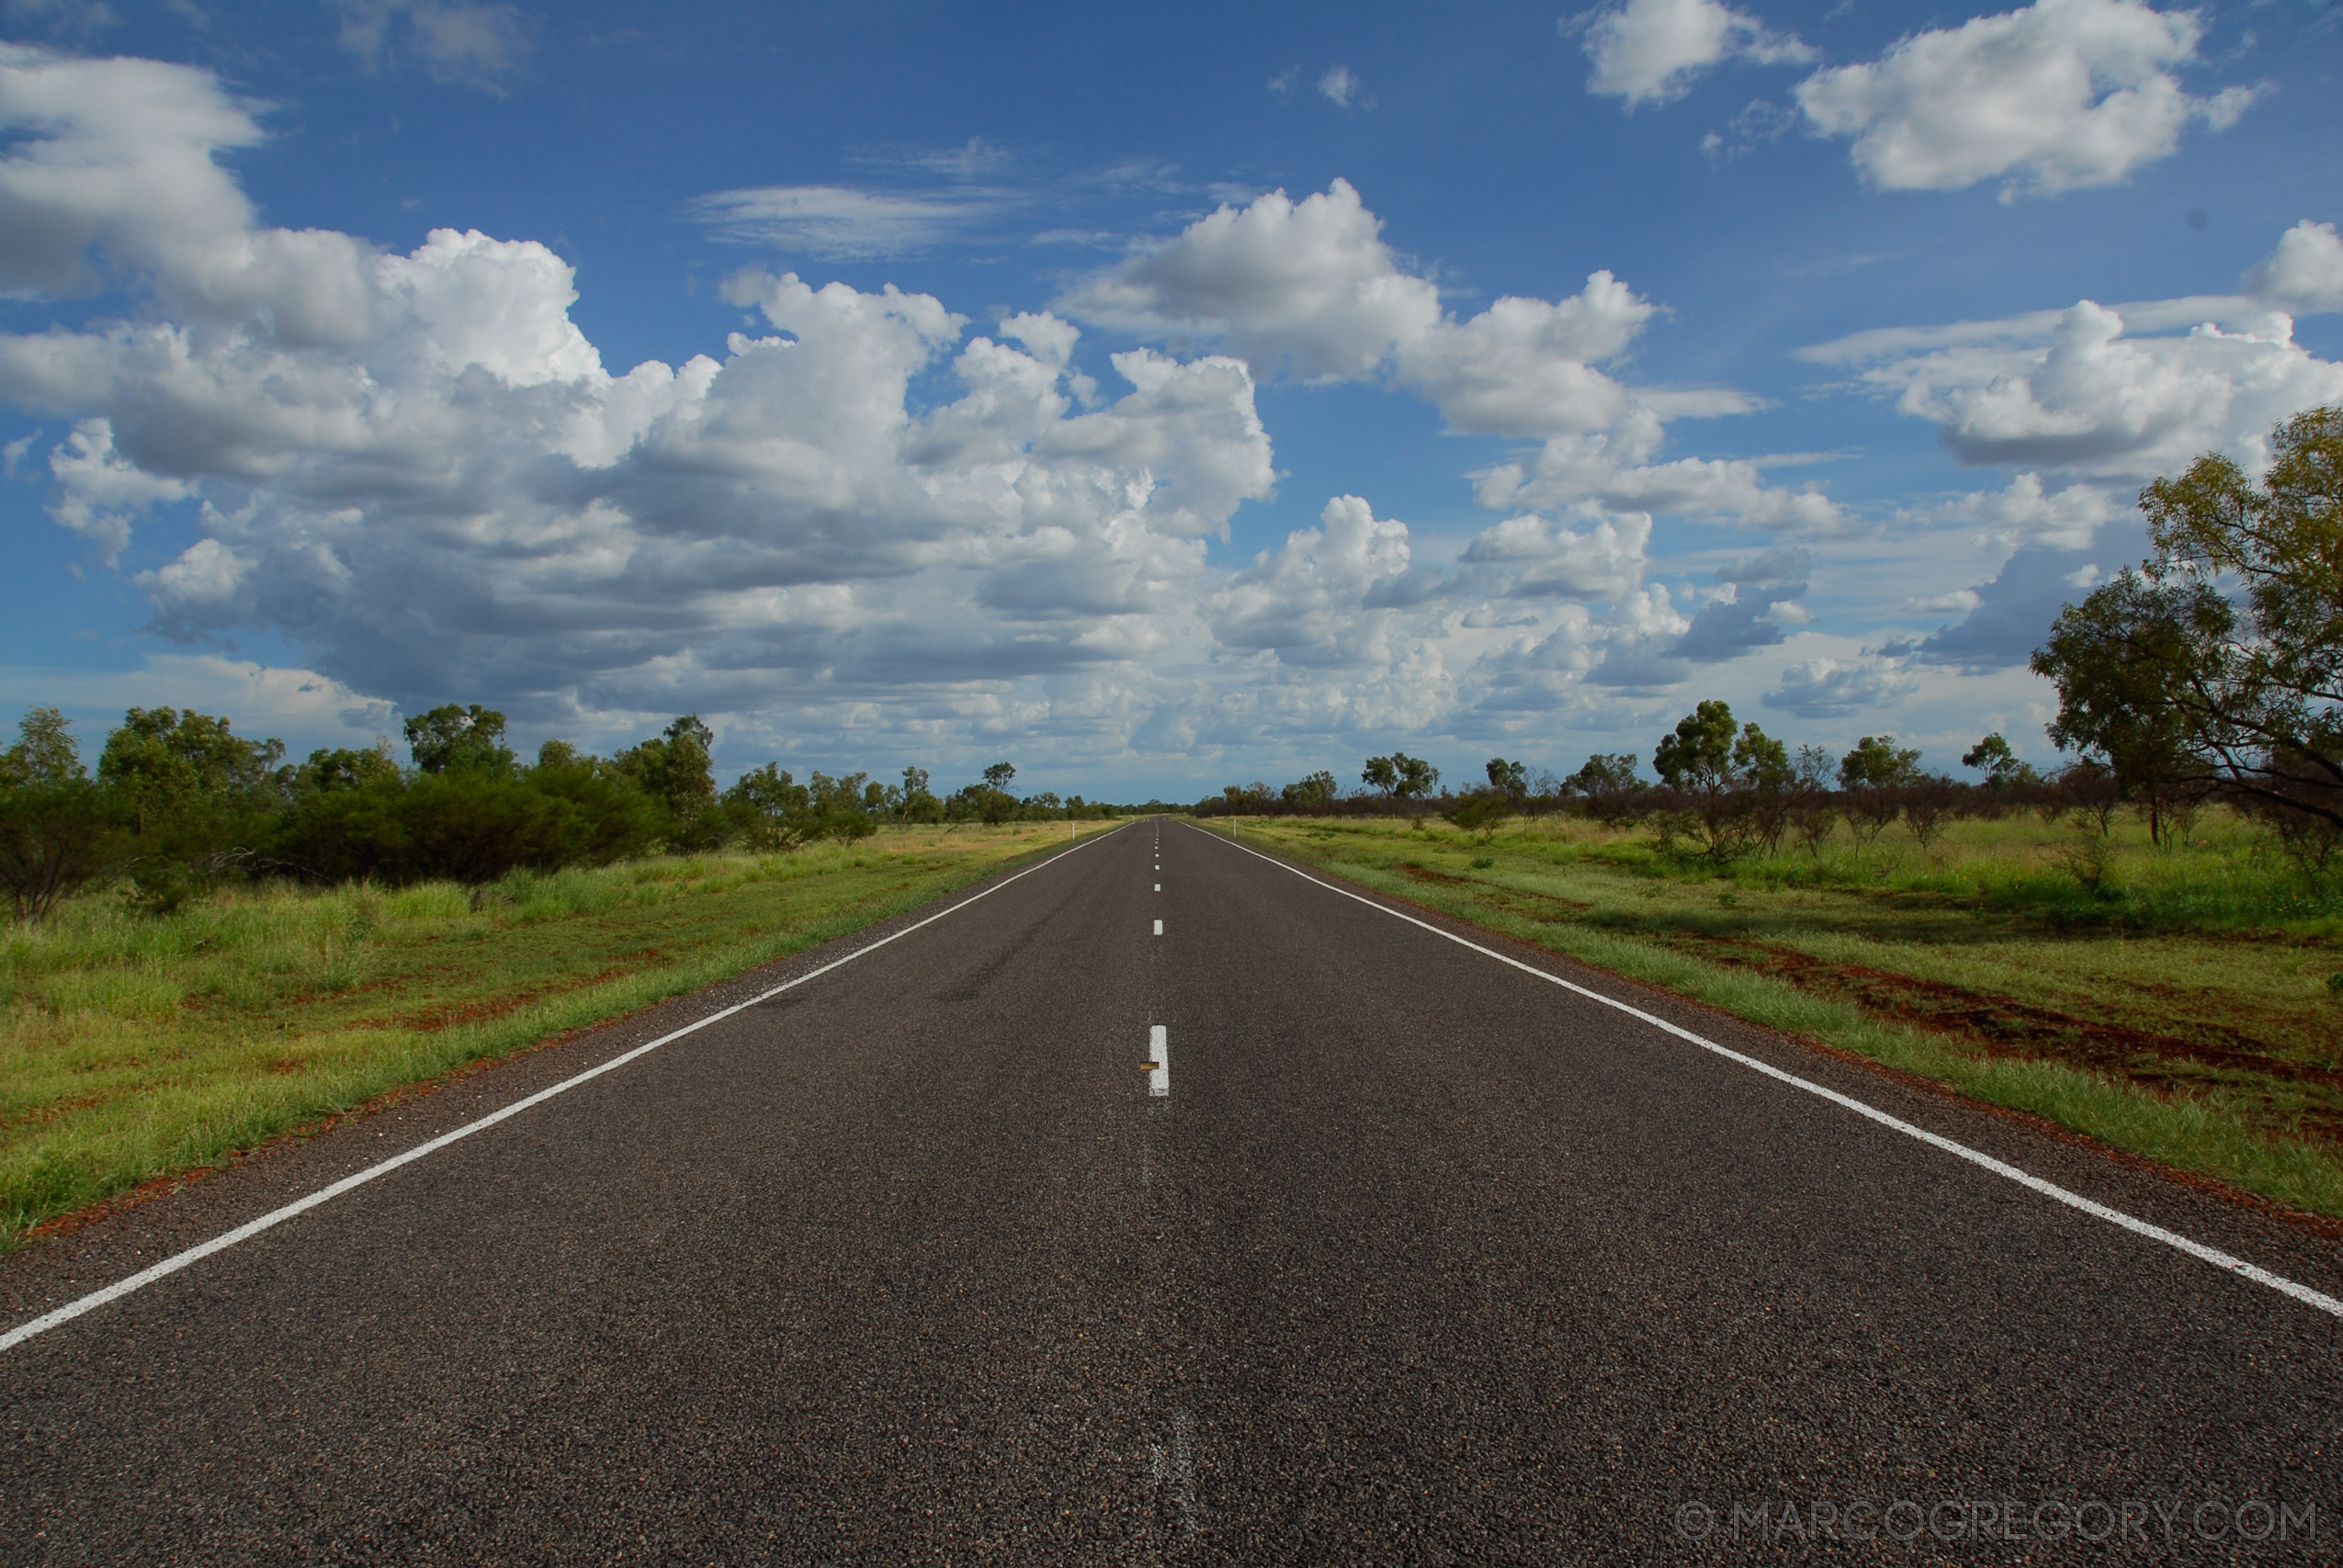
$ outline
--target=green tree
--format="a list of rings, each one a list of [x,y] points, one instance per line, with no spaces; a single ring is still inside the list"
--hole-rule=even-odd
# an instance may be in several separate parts
[[[1841,814],[1831,789],[1836,764],[1826,747],[1808,743],[1800,747],[1793,761],[1789,789],[1788,823],[1811,855],[1817,858]]]
[[[403,727],[415,767],[426,775],[462,771],[503,775],[513,772],[517,758],[505,743],[506,716],[475,703],[468,705],[450,703],[406,719]]]
[[[173,818],[193,814],[208,817],[266,808],[276,804],[280,786],[274,771],[285,752],[280,740],[252,741],[233,735],[230,719],[166,707],[128,709],[123,724],[110,734],[99,757],[98,776],[128,809],[132,831],[142,837],[169,826]]]
[[[722,843],[727,818],[719,808],[711,753],[714,737],[711,729],[695,714],[675,718],[661,735],[618,754],[612,764],[636,781],[645,795],[663,807],[669,819],[668,844],[676,851],[694,852],[716,848]]]
[[[2219,655],[2219,641],[2234,628],[2235,609],[2213,584],[2199,581],[2159,581],[2145,572],[2127,570],[2060,614],[2032,667],[2058,684],[2061,707],[2048,732],[2058,748],[2103,761],[2120,795],[2145,807],[2155,841],[2163,842],[2169,809],[2191,789],[2210,777],[2211,763],[2190,715],[2190,694]]]
[[[128,867],[137,902],[158,912],[173,908],[190,895],[251,867],[271,838],[293,782],[294,769],[277,770],[285,750],[280,739],[250,740],[233,734],[229,719],[166,707],[130,709],[101,751],[97,775],[136,841]]]
[[[1872,840],[1896,819],[1903,810],[1905,789],[1919,777],[1919,750],[1897,746],[1893,736],[1864,736],[1839,761],[1838,773],[1851,826],[1867,840]]]
[[[1006,793],[1017,772],[1013,765],[1004,761],[996,762],[984,770],[983,782],[986,787],[996,792]]]
[[[87,780],[87,773],[80,758],[78,745],[70,732],[70,723],[57,707],[31,707],[20,718],[18,740],[0,755],[0,787],[11,788]]]
[[[866,806],[867,774],[861,773],[833,777],[816,771],[809,777],[814,832],[843,843],[871,835],[877,829]]]
[[[1395,752],[1389,760],[1397,775],[1397,784],[1392,793],[1398,799],[1415,799],[1428,797],[1440,783],[1440,770],[1425,760],[1411,757],[1403,752]]]
[[[1998,792],[2005,791],[2029,781],[2032,773],[2031,767],[2018,758],[2004,736],[1997,732],[1987,735],[1962,756],[1962,766],[1984,773],[1984,787]]]
[[[1654,769],[1678,798],[1677,808],[1661,818],[1663,837],[1688,836],[1697,840],[1704,856],[1720,863],[1731,860],[1756,841],[1780,836],[1782,817],[1771,810],[1790,783],[1792,772],[1785,749],[1752,723],[1737,728],[1728,704],[1716,700],[1701,701],[1655,749]]]
[[[385,741],[371,749],[321,749],[313,751],[296,772],[293,786],[297,795],[359,787],[398,776],[399,771]]]
[[[2258,482],[2226,456],[2206,454],[2176,479],[2157,479],[2140,496],[2156,554],[2065,612],[2033,666],[2060,685],[2061,711],[2054,728],[2083,750],[2103,756],[2135,794],[2169,788],[2183,809],[2197,791],[2215,785],[2275,825],[2290,848],[2320,863],[2343,834],[2343,408],[2323,407],[2291,417],[2271,433],[2271,462]],[[2112,708],[2128,697],[2139,711],[2119,723]]]
[[[722,797],[749,847],[767,853],[798,849],[816,829],[811,792],[773,761],[742,773]]]
[[[1633,753],[1592,754],[1579,769],[1561,782],[1563,788],[1582,799],[1586,812],[1609,827],[1617,828],[1636,817],[1649,786],[1638,776],[1638,760]]]
[[[1314,814],[1327,810],[1341,797],[1341,786],[1332,773],[1321,770],[1283,787],[1281,796],[1289,808],[1298,812]]]
[[[944,816],[942,801],[932,792],[929,770],[911,766],[903,769],[900,798],[897,809],[904,820],[919,823],[934,823],[942,820]]]
[[[1499,757],[1490,759],[1485,765],[1489,788],[1515,802],[1522,800],[1530,792],[1525,764]]]
[[[47,918],[60,901],[104,873],[120,851],[114,803],[88,777],[64,716],[55,708],[35,707],[20,719],[18,740],[0,755],[0,884],[8,890],[15,919],[34,925]]]

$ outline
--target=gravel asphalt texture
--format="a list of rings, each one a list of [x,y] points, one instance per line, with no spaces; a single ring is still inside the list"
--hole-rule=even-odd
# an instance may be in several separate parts
[[[0,1354],[0,1561],[15,1562],[1534,1563],[1784,1561],[2333,1562],[2343,1550],[2343,1323],[1330,891],[1190,824],[1147,819],[1083,841],[960,911]],[[0,1327],[13,1325],[934,912],[932,908],[361,1119],[0,1262]],[[1472,932],[1477,939],[2111,1205],[2341,1295],[2343,1248],[2310,1231],[1568,961]],[[1149,1027],[1168,1028],[1170,1093],[1149,1094]]]

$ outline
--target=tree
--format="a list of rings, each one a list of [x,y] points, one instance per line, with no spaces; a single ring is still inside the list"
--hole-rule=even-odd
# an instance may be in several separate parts
[[[1737,728],[1728,703],[1708,699],[1698,704],[1658,745],[1654,755],[1654,769],[1680,801],[1680,808],[1662,820],[1663,836],[1687,834],[1699,840],[1703,855],[1721,863],[1747,849],[1752,840],[1778,840],[1783,817],[1777,808],[1793,775],[1785,749],[1752,723]]]
[[[1525,797],[1530,790],[1525,765],[1517,761],[1509,761],[1499,757],[1490,759],[1485,765],[1489,788],[1517,802]]]
[[[2096,745],[2111,675],[2156,711],[2142,715],[2142,736],[2111,738],[2153,743],[2169,724],[2179,743],[2168,757],[2150,751],[2148,761],[2173,762],[2179,792],[2214,784],[2277,826],[2291,850],[2343,839],[2343,408],[2323,407],[2296,415],[2272,431],[2270,465],[2257,483],[2226,457],[2208,453],[2176,479],[2157,479],[2139,497],[2156,554],[2065,613],[2033,667],[2060,684],[2062,728],[2087,748]],[[2234,582],[2243,604],[2221,591]]]
[[[55,707],[32,707],[20,718],[18,741],[0,754],[0,787],[16,788],[86,780],[87,773],[80,759],[78,745],[70,733],[70,721]]]
[[[798,848],[815,828],[811,792],[773,761],[742,773],[724,795],[721,801],[751,848],[765,852],[785,852]]]
[[[109,735],[99,758],[98,779],[122,813],[135,841],[135,854],[128,863],[138,903],[159,913],[176,907],[186,897],[250,864],[273,832],[293,780],[294,769],[277,770],[285,750],[281,740],[253,741],[234,735],[229,719],[166,707],[128,710],[123,724]]]
[[[1218,800],[1206,803],[1224,815],[1265,815],[1279,796],[1266,782],[1256,781],[1249,785],[1228,784],[1224,786]]]
[[[1321,770],[1283,787],[1280,795],[1289,807],[1298,812],[1316,814],[1329,809],[1341,796],[1341,784],[1330,772]]]
[[[1391,757],[1371,757],[1365,761],[1361,777],[1364,784],[1388,798],[1394,795],[1400,783],[1399,772]]]
[[[0,755],[0,882],[11,897],[14,919],[32,925],[42,921],[62,899],[103,873],[119,850],[118,826],[110,800],[89,779],[62,714],[55,708],[33,708],[20,719],[18,740]]]
[[[908,765],[902,771],[902,782],[897,811],[904,820],[921,823],[933,823],[941,821],[944,814],[942,803],[930,787],[929,770]]]
[[[712,731],[696,714],[678,716],[657,737],[618,754],[613,765],[634,779],[647,795],[665,808],[670,822],[669,847],[685,852],[716,848],[722,842],[725,816],[719,810],[711,754],[714,737]]]
[[[296,772],[293,787],[297,795],[362,787],[378,781],[397,778],[399,771],[385,741],[371,749],[321,749],[313,751]],[[549,740],[548,747],[562,745]]]
[[[452,772],[475,772],[502,775],[512,772],[517,759],[505,742],[506,716],[476,704],[467,705],[449,703],[407,719],[403,727],[414,764],[423,773],[436,774]]]
[[[1394,752],[1390,761],[1398,775],[1398,782],[1392,793],[1399,799],[1428,797],[1440,782],[1440,771],[1427,761],[1411,757],[1403,752]]]
[[[2165,840],[2165,821],[2173,805],[2210,778],[2211,762],[2191,714],[2190,692],[2222,657],[2218,645],[2235,630],[2235,608],[2212,582],[2159,581],[2145,571],[2126,570],[2057,617],[2045,644],[2032,656],[2032,668],[2058,684],[2061,707],[2048,732],[2057,747],[2104,761],[2120,795],[2143,804],[2155,842]]]
[[[871,835],[877,829],[867,807],[867,774],[859,773],[833,777],[816,771],[810,775],[809,787],[813,820],[811,830],[843,844]]]
[[[1831,787],[1836,764],[1826,748],[1817,744],[1801,745],[1793,762],[1787,793],[1790,796],[1788,824],[1812,856],[1818,858],[1822,843],[1827,840],[1839,818],[1839,810]]]
[[[1919,750],[1897,746],[1893,736],[1865,736],[1839,761],[1838,779],[1846,795],[1849,823],[1867,840],[1874,839],[1903,812],[1903,790],[1919,777]]]
[[[1784,744],[1766,735],[1756,724],[1745,723],[1734,744],[1733,765],[1744,798],[1744,813],[1749,835],[1770,853],[1777,851],[1794,803],[1794,772]]]
[[[366,878],[394,884],[437,878],[481,885],[521,868],[549,871],[577,863],[604,863],[640,852],[660,839],[665,817],[628,775],[588,761],[510,773],[462,768],[439,773],[379,777],[354,786],[312,793],[295,801],[275,840],[290,863],[323,880]]]
[[[1006,793],[1017,772],[1013,765],[1004,761],[996,762],[984,770],[983,782],[986,787],[996,792]]]
[[[251,741],[232,734],[231,720],[164,706],[153,709],[130,708],[121,726],[109,735],[99,758],[98,775],[129,809],[133,832],[142,837],[170,826],[175,818],[266,808],[277,803],[278,782],[274,772],[285,750],[280,740]]]
[[[1998,732],[1987,735],[1963,755],[1961,761],[1964,767],[1984,772],[1984,787],[1998,792],[2004,792],[2034,780],[2034,769],[2018,758],[2005,738]]]
[[[1588,813],[1614,829],[1635,818],[1648,786],[1638,776],[1638,761],[1633,753],[1591,754],[1580,769],[1562,782],[1562,786],[1582,797]]]

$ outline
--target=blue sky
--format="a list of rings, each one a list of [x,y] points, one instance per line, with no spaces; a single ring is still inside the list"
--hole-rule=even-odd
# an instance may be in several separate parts
[[[1567,773],[1593,750],[1636,750],[1709,695],[1796,743],[1893,731],[1945,768],[1988,728],[2043,761],[2050,694],[2022,666],[2057,605],[2144,550],[2131,500],[2145,480],[2216,447],[2251,463],[2276,419],[2343,394],[2343,152],[2336,10],[2299,0],[2179,10],[2112,0],[2049,0],[2014,11],[1643,0],[1601,7],[561,6],[382,0],[230,6],[11,0],[0,7],[0,523],[8,543],[0,705],[62,704],[92,739],[130,703],[201,705],[295,746],[361,743],[440,700],[503,706],[520,736],[619,745],[690,709],[716,724],[720,762],[968,773],[1007,755],[1034,786],[1177,797],[1408,748],[1462,778],[1496,751]]]

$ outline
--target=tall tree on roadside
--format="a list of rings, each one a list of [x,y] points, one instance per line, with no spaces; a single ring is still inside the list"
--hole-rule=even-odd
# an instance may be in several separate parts
[[[2139,497],[2157,554],[2065,611],[2032,667],[2059,684],[2062,708],[2053,732],[2124,769],[2110,739],[2157,763],[2169,762],[2180,790],[2216,784],[2276,824],[2292,847],[2322,863],[2343,834],[2343,408],[2322,407],[2293,416],[2271,434],[2271,463],[2258,483],[2225,455],[2206,454],[2176,479],[2155,480]],[[2145,706],[2130,725],[2116,725],[2111,709],[2121,695]]]
[[[0,755],[0,885],[9,892],[14,919],[33,925],[47,918],[60,901],[103,873],[118,851],[119,832],[111,800],[90,781],[62,714],[55,708],[32,708],[20,721],[18,740]]]

